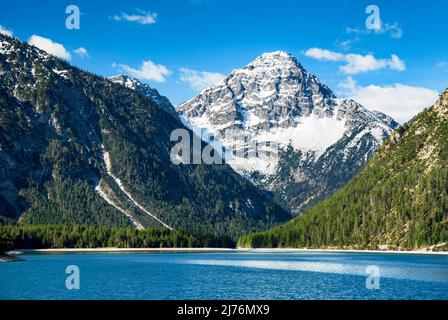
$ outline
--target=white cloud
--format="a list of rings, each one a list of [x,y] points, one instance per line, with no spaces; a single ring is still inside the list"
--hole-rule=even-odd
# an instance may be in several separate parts
[[[130,22],[137,22],[137,23],[145,25],[150,24],[156,24],[157,14],[149,11],[145,11],[139,10],[138,11],[139,14],[128,14],[123,12],[119,15],[114,15],[112,18],[117,21],[122,21],[122,20]]]
[[[345,58],[347,64],[339,68],[345,74],[354,74],[364,72],[372,71],[384,68],[386,66],[386,62],[384,60],[380,60],[376,59],[373,55],[367,55],[365,56],[357,54],[348,54]]]
[[[405,64],[398,56],[393,54],[390,59],[377,59],[372,55],[347,54],[345,57],[346,65],[339,67],[343,74],[356,74],[365,72],[374,71],[387,68],[393,70],[399,71],[403,71],[406,69]]]
[[[218,73],[211,72],[205,71],[199,71],[186,68],[182,68],[178,71],[180,71],[180,80],[187,83],[195,90],[200,92],[201,91],[208,88],[214,84],[224,79],[225,75]]]
[[[63,45],[52,41],[50,39],[35,35],[33,35],[28,39],[28,43],[35,46],[40,49],[45,51],[50,54],[58,57],[63,59],[70,60],[71,58],[71,54],[67,51]]]
[[[439,96],[438,92],[434,90],[422,87],[410,86],[398,83],[392,85],[386,86],[371,85],[363,87],[358,85],[352,77],[348,77],[345,81],[338,86],[341,90],[340,95],[350,98],[360,103],[371,110],[377,110],[389,115],[397,121],[403,123],[409,120],[425,108],[434,104],[437,100]]]
[[[323,61],[339,61],[344,59],[344,55],[343,54],[324,49],[316,48],[311,48],[304,52],[305,57],[306,56],[315,59]]]
[[[143,80],[152,80],[156,82],[165,82],[165,77],[173,73],[163,65],[153,63],[150,59],[146,61],[143,61],[141,67],[138,69],[136,69],[124,64],[119,64],[113,63],[113,67],[114,67],[127,74],[138,79]]]
[[[0,26],[0,34],[6,35],[12,37],[13,34],[12,30],[10,30],[6,28],[1,25]]]
[[[393,70],[400,71],[404,71],[406,70],[406,66],[403,60],[400,59],[397,55],[393,54],[392,53],[391,58],[388,62],[388,67]]]
[[[347,63],[339,68],[343,74],[355,74],[383,69],[389,69],[399,71],[404,71],[406,68],[405,63],[397,55],[393,54],[391,55],[390,59],[378,59],[374,56],[370,54],[368,55],[352,54],[354,53],[344,54],[320,48],[311,48],[303,53],[306,56],[321,61],[344,61]]]
[[[76,53],[76,54],[82,58],[89,58],[90,56],[88,52],[85,48],[81,47],[73,51]]]
[[[392,23],[382,23],[381,28],[379,29],[372,29],[362,28],[354,27],[356,28],[346,27],[345,29],[347,34],[357,34],[361,35],[376,34],[388,34],[391,38],[396,39],[400,39],[403,35],[403,31],[401,26],[396,22]]]

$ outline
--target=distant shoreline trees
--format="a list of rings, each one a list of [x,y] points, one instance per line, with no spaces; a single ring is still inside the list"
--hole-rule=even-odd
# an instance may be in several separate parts
[[[138,230],[131,228],[116,228],[85,225],[6,225],[0,227],[0,254],[10,250],[19,249],[38,249],[61,248],[103,248],[107,247],[128,248],[194,248],[217,247],[231,248],[235,247],[235,243],[230,237],[218,237],[210,235],[195,235],[182,231],[154,228],[143,230]]]

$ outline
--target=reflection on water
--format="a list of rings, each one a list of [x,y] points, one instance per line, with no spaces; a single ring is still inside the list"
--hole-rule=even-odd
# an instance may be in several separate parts
[[[417,267],[411,264],[409,265],[403,264],[399,266],[377,264],[357,263],[352,262],[348,263],[316,262],[297,261],[247,260],[224,260],[202,259],[186,260],[182,262],[186,264],[207,265],[212,265],[232,267],[241,267],[280,270],[291,270],[309,272],[316,272],[342,274],[363,276],[366,275],[366,268],[370,265],[377,265],[380,269],[381,277],[387,278],[404,279],[426,281],[448,281],[448,267],[444,267],[439,269],[435,268],[426,268],[421,265]],[[371,261],[376,263],[378,261]]]

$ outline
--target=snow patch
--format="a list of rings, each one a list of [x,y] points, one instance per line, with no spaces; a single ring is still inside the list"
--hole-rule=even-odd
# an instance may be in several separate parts
[[[121,180],[112,174],[111,169],[111,165],[109,153],[103,150],[103,159],[106,167],[107,173],[116,183],[120,189],[127,197],[129,201],[146,214],[148,215],[161,224],[165,227],[171,230],[175,230],[174,229],[162,221],[157,217],[144,208],[141,204],[136,201],[130,192],[127,191],[123,184]]]
[[[101,179],[99,183],[95,188],[95,191],[110,205],[114,207],[128,217],[136,228],[138,230],[143,230],[145,229],[143,225],[136,220],[131,213],[124,209],[115,202],[110,198],[108,196],[104,190],[100,187]]]
[[[68,78],[66,74],[69,71],[67,70],[61,70],[53,69],[51,70],[59,76],[67,80],[68,80]]]
[[[291,144],[296,150],[311,150],[320,152],[324,152],[327,148],[337,142],[345,134],[345,121],[337,119],[335,116],[331,117],[323,117],[313,114],[306,117],[301,117],[297,126],[284,128],[270,128],[272,129],[260,133],[256,138],[259,141],[275,141],[284,146]]]

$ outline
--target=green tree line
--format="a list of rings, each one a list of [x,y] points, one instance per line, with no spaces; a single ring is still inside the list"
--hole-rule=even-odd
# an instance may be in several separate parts
[[[6,225],[0,227],[0,254],[10,250],[19,249],[75,248],[103,248],[107,247],[128,248],[192,248],[215,247],[234,247],[235,243],[229,237],[217,237],[209,235],[195,235],[182,231],[154,228],[142,230],[137,230],[133,228],[121,228],[105,227],[86,225]]]

